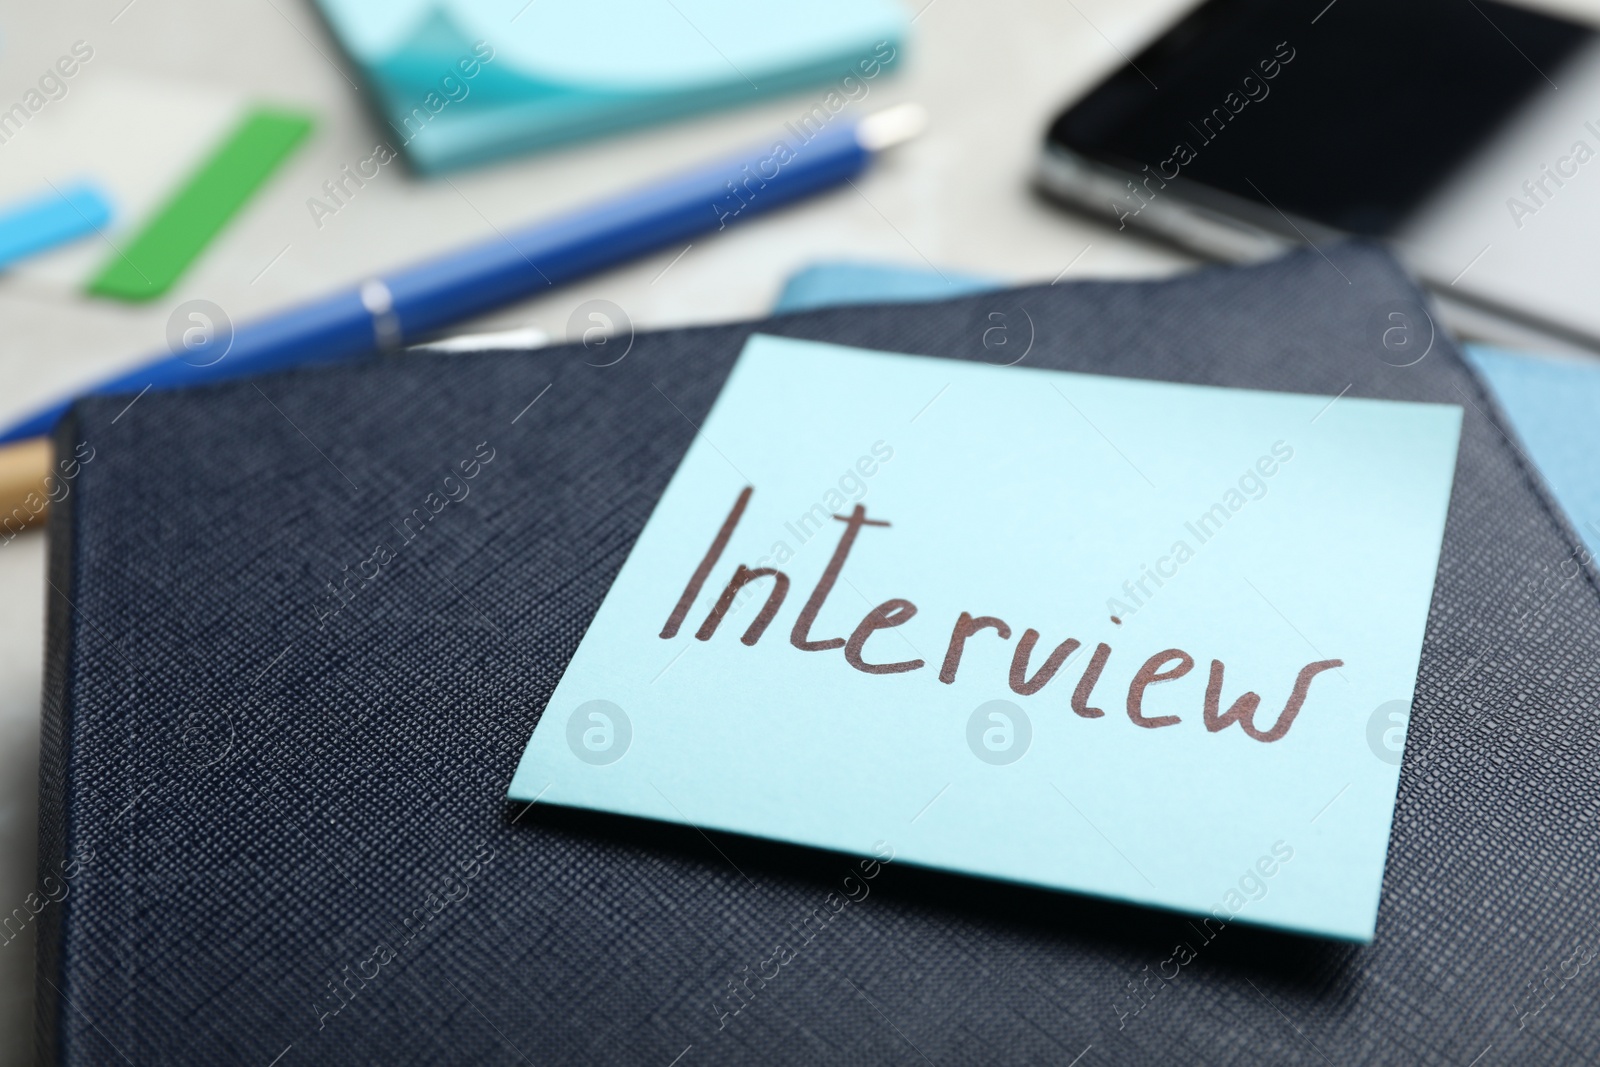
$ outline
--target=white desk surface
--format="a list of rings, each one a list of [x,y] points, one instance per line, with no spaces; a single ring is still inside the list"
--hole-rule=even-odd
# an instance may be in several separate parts
[[[18,98],[77,39],[96,50],[58,107],[67,108],[92,79],[138,79],[303,106],[320,117],[317,131],[168,294],[144,307],[90,299],[36,277],[0,277],[0,422],[162,347],[171,308],[194,297],[215,301],[237,321],[687,165],[771,137],[820,98],[820,91],[798,93],[764,107],[719,113],[433,180],[419,180],[391,165],[319,231],[305,204],[342,165],[364,159],[383,135],[308,0],[248,0],[220,5],[161,0],[9,4],[0,10],[0,102]],[[1047,122],[1064,101],[1088,88],[1189,4],[1188,0],[931,0],[915,19],[900,73],[873,82],[862,109],[915,100],[928,108],[932,124],[923,137],[886,157],[859,183],[693,244],[685,255],[671,250],[510,308],[466,329],[534,325],[563,338],[569,312],[591,297],[616,302],[641,329],[759,316],[770,306],[789,272],[820,259],[866,259],[918,266],[930,263],[1022,281],[1067,277],[1152,275],[1182,269],[1185,257],[1054,208],[1029,189],[1034,155]],[[0,546],[0,916],[20,906],[34,883],[45,537],[34,530]],[[34,944],[30,933],[0,947],[0,1064],[31,1063]],[[106,168],[142,149],[137,137],[101,145]],[[0,145],[0,168],[25,140]]]

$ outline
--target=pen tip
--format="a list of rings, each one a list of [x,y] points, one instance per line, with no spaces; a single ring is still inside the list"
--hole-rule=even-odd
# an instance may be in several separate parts
[[[866,150],[876,152],[908,141],[919,135],[927,125],[927,112],[920,104],[904,103],[865,116],[856,125],[856,136],[858,143]]]

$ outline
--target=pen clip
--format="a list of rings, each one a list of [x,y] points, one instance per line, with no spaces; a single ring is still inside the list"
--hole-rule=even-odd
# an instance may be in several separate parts
[[[377,279],[371,279],[361,284],[359,292],[361,303],[372,317],[375,345],[379,352],[388,353],[401,345],[401,328],[398,316],[393,309],[393,296],[386,283]]]

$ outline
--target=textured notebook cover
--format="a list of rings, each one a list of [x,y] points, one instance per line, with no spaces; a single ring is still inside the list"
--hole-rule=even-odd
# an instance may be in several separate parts
[[[639,336],[623,361],[594,367],[581,351],[415,358],[285,375],[188,393],[88,400],[62,429],[61,443],[93,445],[71,495],[52,514],[51,612],[42,754],[39,1038],[42,1057],[68,1063],[809,1062],[1354,1063],[1591,1062],[1600,1048],[1600,987],[1587,969],[1600,939],[1595,708],[1600,682],[1600,602],[1577,542],[1446,338],[1414,365],[1396,368],[1380,340],[1385,314],[1418,294],[1382,252],[1353,245],[1157,282],[1061,284],[904,308],[843,308],[776,318],[762,331],[881,349],[982,360],[998,313],[1035,366],[1233,386],[1459,403],[1467,416],[1399,793],[1375,944],[1359,948],[1232,926],[1217,933],[1157,912],[884,865],[862,895],[856,859],[503,802],[506,782],[556,680],[753,325],[743,324]],[[778,940],[804,946],[775,970],[769,960]]]

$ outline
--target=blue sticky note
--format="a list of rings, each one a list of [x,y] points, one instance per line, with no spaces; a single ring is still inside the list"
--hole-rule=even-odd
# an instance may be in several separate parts
[[[50,189],[26,200],[0,208],[0,268],[18,260],[97,231],[110,221],[112,210],[109,198],[95,185],[84,180]]]
[[[865,104],[899,62],[909,21],[903,5],[887,0],[632,0],[317,0],[330,27],[375,88],[391,144],[404,150],[416,167],[431,172],[724,106],[792,102],[795,110],[784,120],[814,132],[850,103]],[[809,87],[810,98],[794,95]]]
[[[1212,388],[899,355],[759,335],[750,341],[559,682],[510,784],[509,797],[712,828],[986,877],[1360,941],[1372,938],[1398,774],[1405,710],[1413,689],[1453,475],[1461,409],[1447,406]]]

